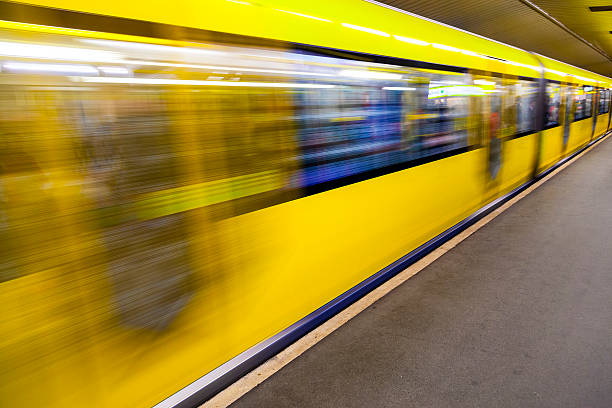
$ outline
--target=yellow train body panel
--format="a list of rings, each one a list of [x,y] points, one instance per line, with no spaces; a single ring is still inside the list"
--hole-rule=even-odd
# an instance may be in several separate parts
[[[11,310],[21,309],[30,311],[21,324],[26,327],[34,321],[50,323],[33,332],[18,330],[41,343],[35,349],[48,351],[53,359],[38,361],[36,366],[16,366],[29,372],[17,371],[19,382],[5,381],[2,387],[4,401],[12,401],[19,406],[42,404],[51,407],[81,406],[84,398],[89,398],[89,406],[112,407],[146,407],[151,406],[246,349],[274,334],[327,302],[470,214],[482,205],[484,185],[481,181],[484,159],[482,149],[377,178],[377,183],[363,182],[225,220],[214,227],[223,248],[244,248],[249,257],[235,259],[228,253],[223,277],[193,299],[170,333],[160,336],[119,329],[100,331],[98,315],[100,306],[94,299],[106,304],[110,296],[105,285],[87,280],[93,271],[82,270],[79,275],[68,277],[59,271],[31,275],[19,281],[20,286],[5,286],[15,297],[3,291],[1,297],[13,325],[19,323]],[[90,336],[84,344],[66,349],[64,355],[55,351],[66,339],[68,326],[76,334]],[[31,290],[48,292],[56,297],[36,306],[23,303],[28,300],[40,302],[40,294],[26,295]],[[13,337],[17,328],[13,326],[3,329],[3,337],[23,344],[27,340]],[[40,393],[27,393],[33,382],[44,385]],[[71,303],[84,304],[82,314],[75,316]],[[72,282],[71,288],[60,282],[55,285],[49,275]],[[264,244],[253,247],[253,237],[267,237]],[[25,356],[8,356],[14,362],[24,361]],[[90,294],[72,290],[81,286],[87,287]],[[44,313],[31,315],[34,309]],[[406,215],[398,219],[398,212]]]
[[[524,137],[512,139],[505,142],[503,154],[503,165],[501,171],[499,196],[504,194],[522,184],[530,179],[533,173],[533,167],[537,153],[536,149],[538,136],[537,132]]]
[[[244,4],[222,0],[208,0],[204,2],[185,0],[171,5],[158,0],[152,3],[139,1],[128,2],[114,1],[86,4],[79,0],[39,0],[26,3],[41,6],[135,19],[195,28],[330,47],[341,49],[408,58],[414,60],[435,62],[442,59],[455,61],[454,65],[478,68],[488,63],[490,70],[499,71],[506,65],[494,60],[484,61],[480,58],[437,48],[434,55],[430,48],[395,40],[391,35],[405,36],[426,41],[434,40],[473,52],[485,52],[489,55],[510,57],[519,64],[537,65],[536,60],[524,51],[456,30],[450,27],[414,17],[365,2],[352,0],[341,0],[330,3],[320,2],[303,2],[296,0],[267,0]],[[388,36],[375,35],[346,27],[341,24],[349,24],[381,31]],[[534,69],[514,65],[513,70],[519,75],[533,76]],[[322,20],[317,20],[286,12],[298,12]]]
[[[483,184],[479,182],[483,163],[482,151],[474,151],[459,156],[381,177],[375,183],[363,182],[229,219],[217,226],[221,238],[229,248],[251,247],[254,237],[267,237],[264,244],[247,249],[248,259],[236,259],[234,265],[228,265],[227,277],[209,290],[211,294],[224,293],[223,299],[213,300],[205,294],[197,298],[176,325],[184,328],[147,351],[146,361],[139,356],[137,364],[148,368],[117,380],[104,392],[111,406],[149,406],[198,378],[199,374],[209,371],[243,351],[278,332],[357,284],[430,238],[450,227],[482,205]],[[129,351],[116,344],[102,355],[112,352],[122,355]],[[168,384],[168,371],[172,373],[173,384]],[[167,350],[176,350],[169,360]],[[405,218],[397,219],[397,213],[405,213]],[[101,370],[113,369],[102,364]],[[422,197],[439,197],[433,201]]]
[[[570,125],[570,134],[567,146],[567,154],[570,154],[588,143],[591,139],[593,124],[592,118],[588,118],[580,121],[575,122]]]
[[[606,113],[602,114],[598,114],[597,116],[597,120],[595,129],[594,134],[594,138],[598,137],[605,133],[608,129],[609,119],[609,113]]]
[[[557,127],[549,129],[542,132],[541,143],[541,148],[539,169],[544,170],[550,167],[562,157],[564,149],[563,142],[563,134],[564,130],[563,126],[557,126]]]

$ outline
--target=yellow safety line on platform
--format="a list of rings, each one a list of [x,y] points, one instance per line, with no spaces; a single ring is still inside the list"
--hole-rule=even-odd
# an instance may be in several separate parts
[[[347,322],[393,290],[421,271],[454,247],[547,181],[566,168],[609,137],[610,132],[596,143],[543,178],[473,225],[468,228],[401,272],[306,335],[234,383],[201,406],[199,408],[216,408],[227,407],[289,363]]]

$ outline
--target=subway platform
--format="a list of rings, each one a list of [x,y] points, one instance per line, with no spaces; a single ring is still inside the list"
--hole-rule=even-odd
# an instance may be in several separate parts
[[[608,408],[612,406],[612,142],[609,137],[581,158],[547,181],[423,270],[346,323],[232,404],[233,408],[264,407],[569,407]]]

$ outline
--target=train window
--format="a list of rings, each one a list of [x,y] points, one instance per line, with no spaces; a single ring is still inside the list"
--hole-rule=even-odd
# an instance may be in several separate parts
[[[501,134],[503,138],[509,138],[516,135],[516,124],[517,120],[516,115],[516,105],[517,101],[516,92],[516,79],[512,78],[506,78],[504,82],[504,86],[499,89],[503,91],[502,93],[503,99],[503,109],[501,129]]]
[[[575,93],[575,104],[574,121],[579,120],[585,117],[584,114],[585,97],[584,92],[581,88],[578,88]]]
[[[561,100],[560,89],[560,84],[548,82],[546,89],[547,102],[546,109],[545,126],[550,127],[559,126],[559,116]]]
[[[610,98],[610,90],[608,89],[600,89],[599,92],[599,103],[598,114],[604,114],[609,112]]]
[[[467,74],[435,72],[398,67],[369,64],[370,74],[358,72],[350,77],[336,79],[336,86],[332,88],[311,90],[296,93],[295,98],[298,127],[298,137],[302,167],[294,181],[296,186],[308,188],[315,185],[365,173],[411,161],[458,150],[468,145],[467,119],[470,95],[475,91]],[[349,61],[326,58],[326,64],[354,64]],[[387,74],[377,73],[376,69],[385,69]]]
[[[594,91],[592,86],[583,86],[582,88],[578,88],[575,98],[575,106],[576,106],[574,118],[575,121],[590,117],[592,114],[592,107],[593,97]]]
[[[297,123],[297,136],[301,168],[293,179],[294,187],[306,187],[339,179],[405,161],[408,152],[402,138],[402,125],[404,92],[413,92],[417,90],[386,90],[382,88],[398,85],[375,79],[346,79],[332,89],[320,89],[297,92],[294,97]]]
[[[594,88],[590,86],[586,86],[588,87],[585,87],[586,96],[585,103],[585,117],[589,117],[592,116],[593,108],[593,101],[595,93]]]
[[[535,81],[520,80],[515,84],[517,103],[517,134],[527,134],[536,130],[536,108],[538,87]]]
[[[427,156],[464,147],[467,145],[467,121],[469,102],[469,96],[474,92],[468,75],[429,74],[417,73],[415,77],[416,91],[403,101],[407,115],[404,119],[404,123],[408,127],[406,135],[411,145],[411,152],[418,157]]]
[[[356,60],[308,51],[211,44],[186,46],[145,46],[119,41],[48,35],[39,40],[45,47],[58,44],[91,50],[92,55],[104,55],[110,62],[101,64],[94,60],[83,69],[84,62],[77,58],[77,64],[51,67],[43,61],[4,63],[1,75],[16,87],[16,99],[28,100],[33,82],[61,107],[56,107],[59,124],[72,137],[75,172],[83,177],[90,206],[106,214],[100,227],[115,237],[124,236],[126,241],[133,239],[132,230],[122,229],[125,222],[139,219],[156,234],[166,234],[167,230],[186,231],[185,222],[179,212],[215,204],[214,211],[230,214],[247,201],[260,208],[293,197],[311,193],[460,152],[469,147],[468,126],[470,98],[487,93],[486,85],[476,87],[468,73],[425,69]],[[122,270],[121,259],[113,269]]]
[[[575,94],[575,105],[574,120],[577,121],[587,116],[584,114],[586,101],[586,96],[585,92],[583,88],[577,87]]]

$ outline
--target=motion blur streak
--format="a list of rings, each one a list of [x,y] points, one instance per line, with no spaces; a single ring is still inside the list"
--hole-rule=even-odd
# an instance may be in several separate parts
[[[84,77],[70,77],[70,79],[76,82],[103,83],[128,84],[172,85],[214,86],[247,87],[257,87],[264,88],[268,87],[291,88],[332,88],[336,85],[328,84],[295,83],[259,82],[236,82],[212,80],[186,80],[172,79],[150,78],[112,78],[106,77],[102,78]],[[61,68],[59,68],[53,72],[61,71]],[[64,71],[70,71],[67,67]],[[117,71],[122,68],[116,68]],[[223,77],[214,77],[218,79]]]
[[[37,35],[3,29],[0,46],[2,72],[0,76],[0,240],[0,281],[7,320],[0,333],[0,399],[11,402],[17,394],[30,406],[75,405],[83,398],[79,389],[91,391],[94,367],[106,367],[96,388],[119,387],[138,360],[124,353],[163,339],[171,345],[187,309],[197,304],[202,314],[201,326],[225,309],[224,320],[235,314],[230,303],[220,307],[229,277],[240,276],[239,270],[252,252],[270,244],[273,238],[220,227],[233,217],[304,196],[316,187],[424,157],[468,147],[468,97],[428,99],[430,85],[446,81],[468,85],[470,75],[437,73],[387,64],[369,63],[304,52],[205,44],[206,49],[90,39],[56,34]],[[35,377],[45,390],[63,390],[51,398],[23,392]],[[49,383],[47,372],[55,372],[57,380],[67,385],[56,388]],[[399,79],[410,82],[410,87],[397,87]],[[232,355],[219,353],[219,364]],[[260,224],[248,229],[257,232]]]

